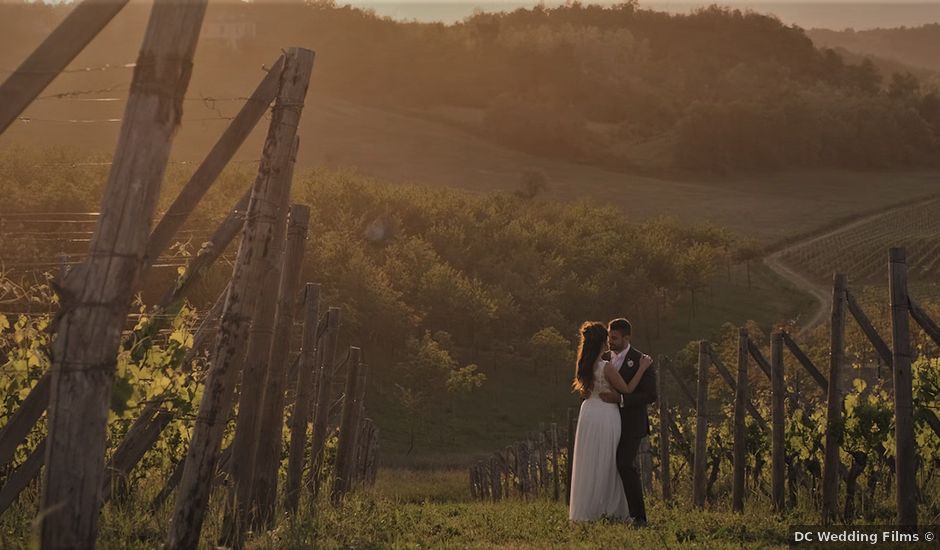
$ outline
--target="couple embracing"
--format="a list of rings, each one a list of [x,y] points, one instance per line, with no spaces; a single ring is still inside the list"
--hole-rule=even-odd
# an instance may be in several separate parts
[[[634,462],[641,440],[649,434],[647,405],[657,400],[655,374],[651,367],[653,359],[635,349],[630,343],[632,328],[630,322],[623,318],[611,321],[607,326],[597,322],[586,322],[581,327],[576,373],[573,385],[583,398],[575,436],[569,509],[569,519],[576,521],[596,520],[603,517],[631,522],[636,526],[645,526],[647,522],[640,477]]]

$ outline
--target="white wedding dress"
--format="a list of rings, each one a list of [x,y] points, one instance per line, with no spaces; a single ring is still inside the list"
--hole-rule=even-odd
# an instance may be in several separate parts
[[[621,419],[618,405],[600,400],[599,393],[612,390],[604,375],[605,361],[599,358],[594,367],[594,381],[590,397],[582,402],[575,436],[569,512],[569,519],[576,521],[596,520],[603,516],[616,519],[625,519],[628,515],[628,507],[621,479],[616,466],[616,452],[621,432]]]

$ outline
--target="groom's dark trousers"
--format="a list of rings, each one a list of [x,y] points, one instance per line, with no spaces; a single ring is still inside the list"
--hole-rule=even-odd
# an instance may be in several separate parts
[[[617,450],[617,466],[623,485],[629,508],[630,515],[635,521],[646,522],[646,516],[641,479],[635,464],[637,452],[642,439],[650,434],[650,427],[647,406],[657,400],[655,367],[649,367],[633,393],[623,395],[623,405],[620,411],[622,424],[621,437]],[[642,353],[631,346],[619,371],[625,381],[629,383],[638,369]]]

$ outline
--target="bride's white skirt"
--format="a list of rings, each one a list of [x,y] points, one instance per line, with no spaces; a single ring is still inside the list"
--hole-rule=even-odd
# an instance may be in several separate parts
[[[618,406],[593,397],[584,401],[581,407],[575,437],[569,513],[569,519],[576,521],[594,520],[604,516],[621,519],[628,517],[628,509],[621,479],[616,467],[616,449],[621,435],[621,420]]]

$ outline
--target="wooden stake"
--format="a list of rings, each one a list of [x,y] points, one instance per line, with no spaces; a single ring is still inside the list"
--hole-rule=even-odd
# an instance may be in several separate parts
[[[663,500],[667,502],[671,501],[672,495],[670,464],[669,418],[668,405],[663,385],[662,370],[656,372],[656,375],[659,415],[659,444],[660,466],[660,476]],[[664,364],[668,364],[670,360],[664,356],[659,363]]]
[[[895,403],[895,440],[897,525],[907,527],[917,527],[917,499],[916,468],[917,452],[914,436],[914,429],[911,362],[912,356],[908,313],[910,306],[907,283],[907,275],[906,252],[904,248],[891,248],[889,266],[889,288],[892,326],[893,372]]]
[[[7,79],[0,87],[0,135],[4,132],[46,87],[84,48],[127,3],[127,0],[85,0],[78,4],[59,25]]]
[[[828,383],[826,379],[799,346],[792,338],[789,333],[784,332],[783,335],[784,342],[787,347],[817,384],[824,392],[828,393]]]
[[[845,301],[846,277],[842,273],[834,276],[832,299],[830,349],[830,367],[828,388],[826,429],[822,492],[822,523],[828,525],[835,521],[838,503],[840,460],[842,400],[840,390],[840,372],[844,359]]]
[[[846,290],[846,301],[849,311],[855,319],[861,329],[886,365],[892,366],[892,356],[891,351],[876,330],[867,316],[850,291]]]
[[[696,431],[693,472],[693,505],[702,509],[705,503],[706,491],[706,454],[708,421],[707,404],[709,356],[707,342],[703,340],[699,343],[698,380],[696,406]]]
[[[14,458],[16,449],[25,439],[37,421],[47,409],[51,384],[51,375],[46,374],[40,378],[20,406],[0,432],[0,470],[9,465]]]
[[[737,380],[735,394],[734,420],[733,455],[732,511],[743,512],[744,508],[744,502],[746,463],[746,431],[745,420],[748,386],[747,372],[748,362],[748,332],[742,327],[739,331]]]
[[[331,493],[332,502],[337,503],[350,489],[350,481],[352,465],[354,454],[354,436],[358,421],[359,406],[357,402],[360,364],[360,349],[356,347],[350,347],[348,365],[341,424],[337,446],[334,483]]]
[[[275,197],[276,218],[271,243],[271,256],[264,268],[263,280],[258,290],[260,294],[253,316],[243,368],[234,438],[232,444],[233,459],[231,472],[234,489],[230,493],[223,529],[225,542],[238,547],[241,543],[241,536],[249,526],[256,523],[260,502],[254,497],[252,484],[255,480],[255,461],[257,456],[264,395],[274,332],[286,238],[289,194],[298,143],[295,137],[289,164],[281,175],[284,182],[281,193]],[[308,70],[302,78],[309,78]]]
[[[333,367],[336,362],[335,357],[340,319],[340,308],[330,307],[328,311],[327,332],[324,337],[323,352],[319,354],[321,363],[318,367],[317,380],[317,398],[311,440],[311,475],[310,488],[314,499],[319,495],[321,480],[321,472],[324,461],[323,453],[325,446],[330,405]]]
[[[7,476],[0,492],[0,515],[4,512],[15,502],[18,497],[40,473],[44,459],[46,443],[44,438],[30,454],[27,459]]]
[[[296,398],[290,424],[291,429],[285,502],[287,510],[293,514],[297,511],[304,464],[304,453],[307,442],[307,426],[309,422],[314,380],[317,342],[317,333],[319,314],[320,284],[306,283],[304,293],[304,327],[301,360],[296,387]]]
[[[776,512],[781,513],[785,510],[784,494],[785,490],[784,483],[785,479],[786,453],[784,432],[785,416],[784,408],[786,396],[783,355],[783,334],[779,331],[772,333],[771,342],[772,427],[772,502]]]
[[[60,289],[61,309],[55,325],[57,335],[54,341],[46,459],[39,528],[41,548],[93,547],[97,534],[98,506],[103,475],[107,417],[116,358],[122,330],[142,266],[149,225],[155,208],[172,141],[182,115],[182,105],[192,69],[192,59],[207,2],[195,0],[187,3],[162,3],[154,4],[134,74],[116,151],[103,198],[101,216],[91,241],[89,258],[65,279]]]
[[[277,207],[290,181],[283,176],[289,169],[295,146],[296,117],[287,115],[291,109],[279,109],[274,112],[265,145],[261,165],[249,205],[244,234],[239,250],[210,368],[206,379],[205,388],[177,497],[167,542],[167,548],[194,548],[198,543],[225,423],[231,410],[235,383],[239,376],[251,319],[266,269],[273,261],[271,243],[278,217]],[[312,61],[312,51],[291,48],[286,54],[278,103],[297,110],[305,95]]]
[[[737,385],[734,379],[728,370],[724,365],[717,353],[712,352],[709,346],[709,354],[714,365],[721,376],[732,391],[737,392]],[[767,422],[748,398],[744,405],[746,410],[760,425],[763,430],[769,430]]]
[[[171,243],[173,237],[190,215],[268,109],[277,94],[284,58],[280,56],[225,130],[222,135],[182,189],[150,235],[146,255],[145,273],[152,261],[160,256]]]
[[[290,337],[294,319],[295,299],[298,291],[310,216],[309,206],[293,205],[290,210],[286,249],[283,258],[274,334],[268,362],[267,375],[265,379],[261,414],[258,424],[256,456],[252,484],[252,500],[257,510],[260,524],[270,528],[274,521],[277,496],[277,484],[283,444],[284,400],[287,361],[290,348]]]
[[[552,458],[553,474],[553,500],[558,501],[560,497],[560,480],[559,459],[558,436],[557,423],[552,422],[551,427]]]
[[[576,433],[576,416],[575,409],[567,408],[567,432],[566,437],[567,441],[566,458],[566,502],[570,507],[571,493],[571,486],[573,470],[574,444]]]

